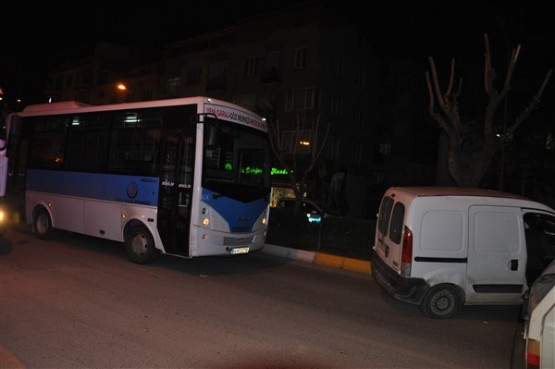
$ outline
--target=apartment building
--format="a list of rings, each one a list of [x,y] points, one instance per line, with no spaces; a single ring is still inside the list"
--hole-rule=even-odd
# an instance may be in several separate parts
[[[270,126],[279,125],[278,139],[286,162],[295,169],[299,178],[310,165],[315,164],[302,191],[310,198],[320,199],[331,176],[341,167],[347,170],[347,192],[350,216],[364,216],[369,212],[364,200],[370,187],[369,181],[376,177],[373,164],[378,151],[376,129],[381,123],[378,103],[381,92],[378,62],[359,25],[341,16],[326,6],[312,2],[297,5],[239,21],[233,25],[164,45],[155,53],[139,55],[129,47],[99,44],[88,55],[74,59],[67,57],[51,73],[52,86],[45,92],[55,100],[77,100],[92,104],[101,104],[202,95],[229,100],[249,108],[268,119]],[[276,157],[274,183],[277,195],[281,196],[292,186],[284,172],[284,166]],[[118,84],[124,85],[126,89],[117,89]],[[321,146],[322,151],[313,164]]]

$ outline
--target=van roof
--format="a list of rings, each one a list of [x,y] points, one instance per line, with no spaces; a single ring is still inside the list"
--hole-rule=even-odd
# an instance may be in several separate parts
[[[404,187],[391,187],[387,189],[385,196],[389,196],[397,199],[405,199],[402,201],[411,201],[417,198],[432,197],[457,197],[460,199],[467,197],[469,201],[479,203],[491,203],[497,199],[504,199],[503,204],[532,209],[541,210],[555,214],[555,210],[549,206],[545,204],[520,195],[501,191],[476,188],[468,188],[437,186],[406,186]]]
[[[402,192],[409,196],[415,197],[432,196],[466,196],[489,197],[493,197],[517,199],[533,201],[523,196],[511,193],[500,191],[487,189],[477,188],[450,187],[440,186],[408,186],[406,187],[391,187],[387,192]]]

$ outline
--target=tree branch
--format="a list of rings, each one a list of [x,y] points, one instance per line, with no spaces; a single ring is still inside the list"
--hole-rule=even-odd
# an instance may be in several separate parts
[[[551,77],[553,71],[551,68],[547,73],[537,93],[532,98],[529,104],[517,117],[512,125],[507,129],[505,134],[503,138],[504,141],[508,140],[523,121],[527,119],[527,118],[533,110],[537,108],[541,101],[541,97],[543,94],[548,82]]]

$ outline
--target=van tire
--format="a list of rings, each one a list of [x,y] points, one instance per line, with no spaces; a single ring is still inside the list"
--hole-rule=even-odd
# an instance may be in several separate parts
[[[462,299],[458,289],[455,286],[444,284],[432,287],[424,296],[420,305],[420,310],[426,317],[434,319],[446,319],[452,317],[459,309],[462,304]]]
[[[129,259],[133,262],[139,264],[148,264],[156,260],[160,254],[159,250],[155,248],[154,240],[150,232],[145,226],[139,225],[135,225],[130,228],[125,237],[125,248]]]

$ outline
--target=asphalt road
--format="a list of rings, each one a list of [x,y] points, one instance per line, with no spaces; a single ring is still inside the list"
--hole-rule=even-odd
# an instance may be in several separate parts
[[[122,245],[80,236],[65,235],[54,241],[40,241],[27,232],[10,230],[0,244],[0,368],[249,368],[509,368],[512,354],[513,335],[518,326],[518,307],[467,307],[455,318],[444,321],[427,319],[420,315],[418,308],[394,301],[382,293],[368,274],[283,258],[263,252],[232,258],[200,258],[190,260],[163,256],[153,265],[143,266],[128,262]]]

